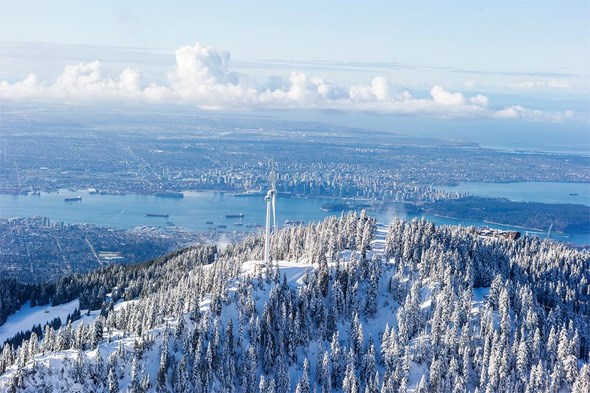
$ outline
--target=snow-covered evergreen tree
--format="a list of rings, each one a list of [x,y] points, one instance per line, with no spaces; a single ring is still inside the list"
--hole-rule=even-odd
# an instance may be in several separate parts
[[[554,242],[525,237],[516,241],[483,237],[470,228],[436,226],[424,220],[394,221],[388,228],[376,225],[371,217],[353,212],[305,226],[292,226],[271,233],[272,264],[262,267],[263,240],[254,235],[220,250],[213,246],[196,246],[138,267],[111,266],[86,275],[76,275],[57,283],[59,290],[50,290],[62,299],[80,299],[81,307],[96,310],[82,320],[38,327],[18,345],[5,344],[0,355],[0,391],[60,391],[72,386],[85,391],[110,392],[284,392],[402,392],[499,392],[587,391],[589,382],[590,325],[586,316],[590,314],[590,254]]]

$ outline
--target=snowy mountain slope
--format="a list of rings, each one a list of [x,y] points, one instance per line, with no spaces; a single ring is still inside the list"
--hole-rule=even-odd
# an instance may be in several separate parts
[[[26,330],[35,325],[39,325],[43,326],[55,318],[59,318],[64,321],[68,315],[73,313],[79,306],[79,300],[75,300],[58,306],[41,306],[31,307],[29,303],[25,304],[21,309],[14,314],[10,316],[4,324],[0,326],[0,344],[13,337],[18,333]]]
[[[307,227],[287,228],[273,234],[271,253],[279,261],[269,266],[260,265],[262,242],[254,237],[218,253],[213,263],[198,263],[209,260],[208,254],[190,250],[171,257],[168,261],[117,285],[128,293],[139,293],[134,300],[103,308],[103,315],[53,331],[48,328],[44,338],[25,341],[19,349],[4,348],[0,361],[0,391],[235,391],[239,392],[396,391],[587,391],[590,381],[588,362],[589,345],[588,310],[589,255],[554,243],[525,238],[516,242],[481,238],[464,228],[437,228],[425,221],[395,222],[387,228],[362,215],[350,214]]]

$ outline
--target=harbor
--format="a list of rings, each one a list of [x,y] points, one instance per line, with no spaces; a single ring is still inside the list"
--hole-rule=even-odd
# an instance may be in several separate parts
[[[17,196],[0,194],[0,217],[8,218],[19,217],[48,217],[52,220],[68,223],[87,223],[105,227],[127,229],[139,226],[169,227],[173,226],[192,231],[243,232],[259,231],[263,227],[266,210],[263,197],[236,198],[230,193],[208,191],[204,192],[184,192],[184,198],[163,198],[152,195],[104,195],[83,190],[78,191],[74,194],[71,190],[63,190],[58,193],[42,193],[38,196],[28,195]],[[303,223],[317,222],[330,215],[339,215],[341,211],[324,211],[321,206],[327,203],[334,203],[334,199],[318,198],[282,198],[279,194],[277,200],[277,221],[279,225],[299,225]],[[396,217],[407,219],[424,217],[440,225],[455,225],[487,227],[503,230],[521,231],[524,235],[528,230],[499,224],[491,224],[482,221],[433,216],[383,203],[377,208],[367,208],[368,213],[376,216],[380,222],[388,223]],[[583,245],[590,244],[590,236],[587,232],[564,235],[553,234],[557,239]],[[81,200],[74,203],[64,203],[64,198],[70,198],[72,194],[80,196]],[[531,231],[527,232],[544,238],[546,232]],[[576,190],[581,196],[582,190]],[[564,198],[571,198],[566,193]]]

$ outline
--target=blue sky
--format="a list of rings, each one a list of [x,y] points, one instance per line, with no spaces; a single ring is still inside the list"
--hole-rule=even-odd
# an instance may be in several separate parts
[[[0,35],[4,41],[13,41],[151,48],[166,52],[196,41],[220,48],[230,49],[236,59],[254,60],[269,59],[294,60],[373,61],[396,61],[409,64],[445,66],[497,71],[556,72],[588,73],[590,66],[589,48],[590,44],[590,6],[588,1],[419,1],[380,2],[290,1],[257,2],[243,1],[104,1],[55,1],[3,0],[0,16]]]
[[[175,102],[207,109],[232,108],[324,109],[400,115],[451,118],[521,119],[527,121],[582,121],[587,124],[590,84],[590,1],[395,1],[381,2],[305,1],[239,2],[217,1],[21,1],[1,0],[0,27],[0,99],[26,101],[57,101],[83,105],[98,101],[136,101],[146,104]]]

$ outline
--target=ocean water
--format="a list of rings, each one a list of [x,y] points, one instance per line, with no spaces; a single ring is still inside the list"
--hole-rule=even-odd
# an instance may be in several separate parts
[[[0,218],[44,216],[54,221],[62,221],[68,223],[86,223],[101,226],[125,229],[143,225],[152,226],[174,225],[195,231],[206,231],[223,224],[227,227],[217,229],[225,232],[258,230],[252,225],[263,225],[265,221],[266,207],[263,197],[234,197],[233,193],[215,192],[185,192],[184,199],[161,198],[153,196],[129,194],[125,195],[105,195],[91,194],[86,191],[73,191],[63,190],[57,193],[43,193],[39,196],[24,195],[0,195]],[[277,224],[282,225],[286,220],[307,222],[319,221],[330,215],[340,214],[336,212],[323,212],[320,206],[329,199],[308,198],[278,198],[277,203]],[[499,229],[525,231],[521,228],[487,223],[474,220],[464,220],[425,215],[423,216],[439,225],[485,226]],[[422,217],[400,211],[386,208],[375,211],[367,211],[383,223],[390,223],[395,217],[410,219]],[[576,234],[571,236],[553,235],[556,239],[583,245],[590,244],[590,234]],[[78,202],[65,202],[63,198],[81,196],[82,200]],[[145,213],[168,214],[169,218],[159,217],[146,217]],[[244,218],[226,218],[226,214],[238,214],[243,212]],[[528,232],[543,237],[545,233]]]
[[[581,204],[590,206],[590,183],[548,182],[525,182],[503,183],[469,182],[465,182],[454,186],[437,186],[437,188],[448,191],[463,193],[467,193],[474,196],[495,197],[504,197],[517,202],[567,203],[574,204]]]
[[[233,224],[237,223],[259,225],[265,222],[266,207],[263,197],[250,197],[242,198],[234,197],[232,193],[216,192],[186,192],[184,199],[164,198],[146,195],[106,195],[90,194],[86,191],[72,191],[63,190],[57,193],[44,193],[39,196],[18,196],[0,195],[0,217],[8,218],[15,217],[45,216],[51,219],[71,223],[88,223],[125,229],[140,225],[162,226],[171,224],[200,232],[219,225],[226,225],[228,230],[241,229]],[[319,209],[325,201],[314,199],[287,198],[277,200],[277,220],[281,223],[287,220],[302,220],[306,222],[321,220],[329,214]],[[82,196],[82,202],[64,202],[64,198]],[[159,217],[145,217],[146,213],[169,214],[169,218]],[[244,218],[226,218],[225,214],[244,214]],[[214,224],[207,224],[208,220]]]

